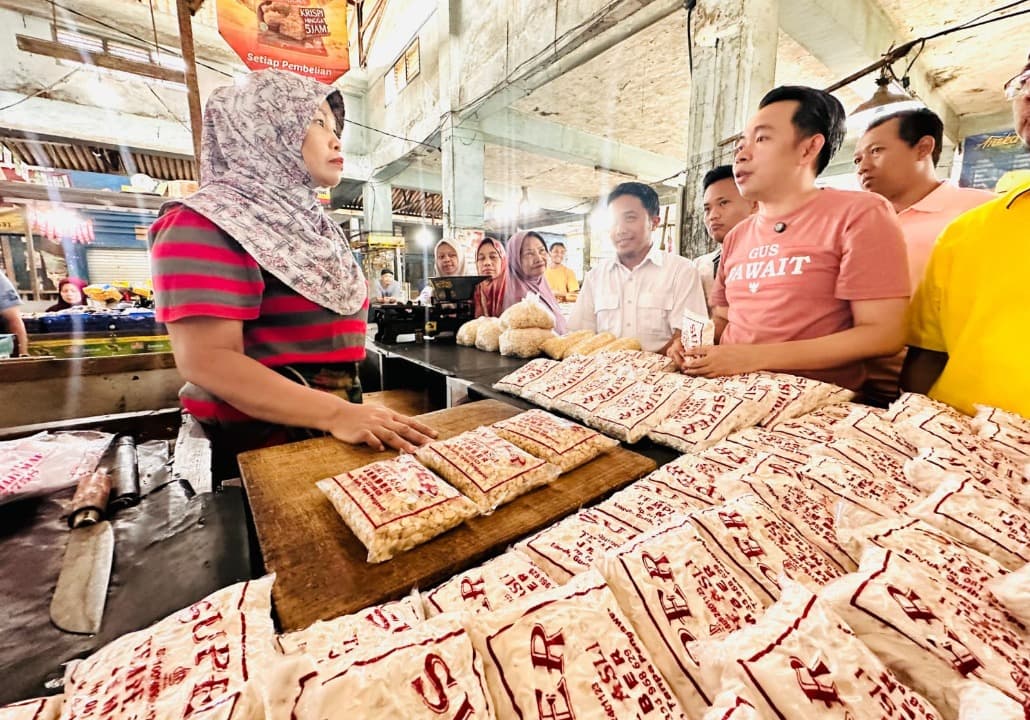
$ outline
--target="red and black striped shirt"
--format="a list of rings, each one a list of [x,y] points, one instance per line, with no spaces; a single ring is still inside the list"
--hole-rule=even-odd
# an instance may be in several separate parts
[[[236,241],[207,218],[184,206],[178,206],[163,214],[150,228],[149,237],[157,320],[168,324],[185,318],[202,316],[243,321],[244,354],[269,367],[300,364],[326,366],[357,362],[364,359],[368,302],[354,316],[341,316],[302,296],[266,270]],[[248,416],[200,388],[189,383],[179,392],[183,407],[202,422],[236,422],[248,420]]]

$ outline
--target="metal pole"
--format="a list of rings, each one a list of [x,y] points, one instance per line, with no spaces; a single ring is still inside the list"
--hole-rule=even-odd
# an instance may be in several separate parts
[[[34,237],[29,223],[27,221],[25,230],[26,250],[26,255],[30,273],[30,284],[33,300],[41,300],[39,280],[36,264],[36,258],[34,242]]]
[[[202,113],[198,85],[191,17],[190,11],[186,0],[176,0],[177,17],[179,26],[180,42],[185,68],[184,73],[188,99],[191,131],[194,151],[194,158],[199,176],[201,145]]]

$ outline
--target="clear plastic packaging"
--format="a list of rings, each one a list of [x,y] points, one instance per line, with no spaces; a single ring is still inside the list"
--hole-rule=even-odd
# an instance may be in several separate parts
[[[67,720],[97,718],[101,708],[117,708],[116,716],[163,719],[182,718],[207,715],[235,720],[269,717],[288,717],[288,709],[281,706],[297,679],[313,670],[313,663],[303,658],[285,658],[277,652],[271,613],[271,592],[274,576],[225,587],[145,629],[118,637],[83,660],[74,660],[67,665],[64,679],[65,701],[61,716]],[[224,698],[244,698],[244,702],[218,705]]]
[[[814,590],[841,576],[843,571],[793,526],[778,516],[770,506],[754,494],[746,494],[720,505],[689,513],[689,518],[712,553],[738,569],[741,580],[747,584],[754,594],[770,603],[780,596],[780,578],[784,576],[801,583]]]
[[[58,720],[64,699],[63,695],[52,696],[21,701],[0,708],[0,720]]]
[[[449,439],[433,442],[419,448],[416,453],[418,460],[447,480],[473,501],[482,513],[487,513],[531,490],[555,480],[562,473],[559,468],[531,455],[498,435],[491,428],[481,427]]]
[[[1007,497],[972,479],[952,476],[945,479],[934,493],[907,509],[907,514],[916,517],[966,543],[975,549],[993,558],[1010,570],[1018,569],[1030,561],[1030,512],[1018,506]]]
[[[285,654],[303,654],[311,658],[322,672],[330,674],[349,666],[351,654],[362,648],[376,647],[391,637],[406,635],[423,622],[425,618],[419,593],[413,593],[400,600],[367,608],[357,613],[316,622],[304,629],[280,635],[278,639],[280,647]]]
[[[91,474],[114,436],[108,433],[93,431],[75,431],[54,433],[43,432],[27,437],[9,441],[0,442],[0,505],[22,499],[50,494],[62,489],[75,486],[81,477]]]
[[[499,351],[502,356],[517,357],[527,359],[540,356],[543,343],[554,336],[553,330],[534,328],[526,328],[522,329],[508,328],[499,337]]]
[[[507,606],[525,597],[558,586],[543,570],[520,551],[510,550],[480,565],[458,574],[435,588],[421,593],[426,614],[431,617],[448,612],[465,612],[473,614],[490,611]]]
[[[1022,465],[1030,462],[1030,421],[1015,413],[984,406],[977,406],[977,414],[972,421],[972,425],[981,437],[991,441],[998,449],[1012,460]]]
[[[595,373],[596,367],[590,358],[579,356],[562,362],[553,371],[530,383],[524,387],[522,397],[548,409],[552,408],[556,399],[562,394],[571,390],[586,380]]]
[[[698,315],[687,309],[684,313],[681,322],[681,329],[680,342],[683,349],[688,351],[694,348],[715,345],[715,330],[713,321],[706,316]]]
[[[485,318],[483,322],[477,327],[475,346],[479,350],[487,352],[498,352],[500,336],[504,330],[500,319],[496,318]]]
[[[714,445],[735,431],[755,424],[762,417],[762,411],[758,404],[729,394],[699,391],[694,393],[660,424],[647,434],[652,440],[685,453],[697,452]]]
[[[557,467],[564,473],[574,469],[617,447],[618,442],[584,426],[541,410],[531,410],[495,423],[491,427],[499,436],[538,458]]]
[[[455,341],[458,345],[471,347],[475,346],[478,329],[489,318],[485,317],[479,317],[465,323],[457,330]]]
[[[436,720],[441,717],[492,718],[490,694],[486,686],[482,659],[473,646],[458,614],[446,614],[429,620],[406,636],[388,639],[376,647],[360,650],[348,665],[332,674],[319,675],[303,685],[292,716],[298,718],[319,718],[325,720],[353,720],[357,718],[404,718],[408,720]]]
[[[673,695],[601,577],[592,571],[570,582],[567,586],[550,590],[497,611],[473,616],[468,622],[469,634],[482,657],[498,720],[538,718],[576,718],[586,720],[605,718],[647,718],[651,720],[680,720],[684,717]]]
[[[519,543],[516,547],[544,570],[559,584],[564,584],[573,577],[590,569],[595,559],[604,553],[639,535],[644,528],[631,525],[597,508],[588,508],[569,516]]]
[[[704,506],[719,505],[727,499],[723,493],[721,479],[725,475],[734,471],[735,467],[701,455],[693,455],[687,454],[662,466],[648,476],[649,480],[663,483],[685,494]]]
[[[687,393],[670,385],[655,385],[643,382],[637,382],[630,385],[626,390],[607,402],[603,403],[587,418],[587,422],[593,427],[623,442],[632,444],[640,441],[653,429],[657,427],[681,406],[688,398]]]
[[[528,293],[525,298],[506,309],[501,315],[500,320],[506,328],[516,329],[539,328],[552,330],[555,326],[555,319],[553,313],[540,301],[539,296],[534,293]]]
[[[641,530],[650,530],[664,523],[675,516],[704,507],[700,502],[686,494],[659,481],[655,482],[645,477],[620,491],[593,507]]]
[[[558,395],[552,402],[552,409],[586,423],[603,404],[617,397],[627,390],[635,381],[633,375],[617,368],[598,370],[581,382]]]
[[[895,477],[868,473],[859,466],[838,458],[828,457],[816,457],[798,470],[799,475],[815,483],[826,491],[852,503],[866,512],[882,517],[889,517],[903,513],[907,507],[919,501],[920,496],[905,483],[898,483]]]
[[[368,562],[376,563],[388,560],[397,554],[423,543],[456,526],[478,513],[476,505],[409,455],[401,455],[394,459],[379,462],[318,482],[317,486],[328,498],[349,528],[368,550]]]
[[[609,332],[602,332],[587,338],[574,345],[567,350],[565,357],[567,358],[576,355],[589,355],[600,350],[617,339],[615,335]]]
[[[940,580],[940,589],[950,600],[957,613],[970,619],[978,626],[1018,624],[1019,620],[1000,602],[993,591],[993,583],[1012,576],[998,562],[922,521],[907,517],[897,517],[854,528],[842,528],[840,540],[861,557],[862,551],[872,546],[883,548],[902,556],[921,568],[926,574]]]
[[[643,641],[689,717],[700,718],[713,697],[702,689],[701,666],[705,659],[687,652],[687,642],[732,631],[757,621],[764,609],[763,603],[741,582],[733,569],[710,551],[687,519],[680,516],[606,554],[597,561],[597,567]]]
[[[890,669],[863,644],[828,606],[809,591],[795,583],[785,582],[781,599],[756,622],[726,636],[690,644],[691,652],[705,658],[704,671],[709,685],[730,688],[742,684],[764,717],[797,720],[939,720],[940,715],[927,700],[901,684]]]
[[[972,618],[959,611],[952,596],[942,591],[943,579],[926,574],[916,563],[890,551],[874,546],[863,555],[859,571],[829,585],[821,594],[866,644],[912,688],[925,695],[947,717],[957,717],[959,688],[966,679],[978,679],[1021,701],[1030,680],[1030,642],[1013,626]]]
[[[1027,628],[1030,628],[1030,563],[1015,571],[988,581],[986,586],[1009,613]]]
[[[560,365],[557,361],[540,358],[531,361],[498,381],[493,385],[494,389],[523,397],[526,386],[535,381],[540,379]]]

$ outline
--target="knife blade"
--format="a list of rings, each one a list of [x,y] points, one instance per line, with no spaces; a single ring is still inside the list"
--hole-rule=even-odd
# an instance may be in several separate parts
[[[107,589],[113,560],[114,532],[110,522],[102,519],[106,509],[111,486],[111,476],[104,470],[98,470],[80,481],[73,498],[69,520],[71,528],[61,570],[50,608],[50,617],[55,626],[70,633],[93,634],[99,631],[106,602]]]
[[[114,532],[110,522],[103,521],[74,529],[70,533],[61,570],[50,607],[50,616],[54,625],[67,632],[82,634],[94,634],[98,632],[102,621],[113,558],[114,542]]]

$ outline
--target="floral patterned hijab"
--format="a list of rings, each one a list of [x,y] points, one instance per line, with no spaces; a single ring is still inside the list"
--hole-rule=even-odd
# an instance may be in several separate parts
[[[367,299],[367,283],[341,228],[326,215],[317,198],[314,182],[305,165],[301,150],[307,130],[322,102],[327,100],[341,129],[343,125],[343,101],[338,91],[315,80],[284,71],[267,70],[250,73],[229,86],[217,88],[208,99],[204,116],[201,162],[201,188],[180,203],[202,214],[234,238],[262,267],[304,297],[340,315],[351,316],[361,311]],[[162,212],[173,206],[179,202],[164,205]]]

